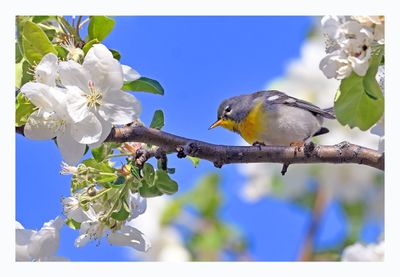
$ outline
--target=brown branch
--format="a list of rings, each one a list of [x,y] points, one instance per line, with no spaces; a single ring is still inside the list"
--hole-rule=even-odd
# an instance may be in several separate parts
[[[221,167],[225,164],[240,163],[264,163],[262,162],[289,164],[304,163],[328,163],[341,164],[345,163],[362,164],[382,170],[384,170],[384,155],[374,150],[346,142],[342,142],[335,145],[320,145],[309,147],[304,147],[297,151],[296,147],[288,146],[236,146],[218,145],[178,136],[155,129],[139,126],[114,127],[106,141],[121,142],[140,142],[160,146],[165,153],[178,153],[179,158],[187,155],[211,161],[217,167]],[[15,130],[20,133],[23,133],[23,128],[19,127]]]

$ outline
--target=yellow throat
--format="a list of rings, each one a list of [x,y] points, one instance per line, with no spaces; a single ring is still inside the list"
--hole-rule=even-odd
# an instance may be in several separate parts
[[[262,142],[262,135],[266,128],[265,123],[265,113],[262,108],[262,101],[261,101],[255,105],[244,119],[240,122],[236,122],[232,120],[228,119],[221,122],[220,126],[232,131],[238,132],[242,136],[245,141],[252,145],[255,142]]]

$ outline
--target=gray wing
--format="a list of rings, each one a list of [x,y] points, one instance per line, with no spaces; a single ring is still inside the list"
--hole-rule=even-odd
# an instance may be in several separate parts
[[[319,115],[329,119],[335,119],[335,116],[333,112],[333,108],[322,109],[315,105],[306,101],[293,97],[289,96],[282,92],[275,90],[269,90],[267,91],[262,91],[254,93],[255,97],[260,97],[261,95],[265,97],[265,101],[269,104],[282,104],[290,106],[299,108],[310,111],[313,115]]]

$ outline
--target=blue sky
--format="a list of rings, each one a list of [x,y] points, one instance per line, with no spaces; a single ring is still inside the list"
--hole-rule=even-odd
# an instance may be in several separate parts
[[[161,108],[165,114],[165,131],[184,136],[219,144],[238,144],[238,136],[220,128],[208,131],[209,125],[215,121],[217,108],[223,98],[264,89],[267,82],[284,74],[287,62],[298,57],[300,48],[315,19],[308,17],[207,17],[151,17],[137,16],[133,17],[116,17],[116,27],[103,44],[119,51],[122,56],[121,63],[130,65],[142,75],[159,81],[165,89],[165,96],[142,93],[133,94],[141,101],[143,108],[142,121],[149,125],[154,111]],[[178,168],[173,178],[179,182],[179,193],[187,191],[204,173],[215,172],[221,173],[224,202],[221,217],[241,230],[250,241],[249,252],[255,260],[285,261],[296,259],[310,220],[310,213],[296,205],[269,197],[252,205],[243,201],[239,194],[245,180],[237,171],[237,166],[229,165],[217,170],[208,161],[201,161],[197,169],[187,160],[170,157],[170,166]],[[29,229],[39,229],[43,223],[62,213],[61,197],[69,195],[70,178],[59,174],[61,157],[53,141],[33,141],[16,134],[16,219]],[[104,241],[98,246],[94,243],[77,250],[72,244],[79,232],[63,227],[58,254],[74,261],[112,261],[129,260],[126,249],[119,247],[111,247]],[[336,203],[332,203],[325,213],[323,230],[316,241],[321,247],[341,241],[345,233],[343,213]],[[366,231],[369,237],[374,236],[374,227]]]

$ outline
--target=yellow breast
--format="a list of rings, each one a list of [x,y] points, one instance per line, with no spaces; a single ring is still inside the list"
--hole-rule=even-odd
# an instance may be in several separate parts
[[[264,120],[265,114],[262,109],[263,105],[262,101],[258,102],[254,107],[244,119],[237,125],[240,135],[250,144],[257,142],[262,142],[262,134],[265,130],[267,126]]]

